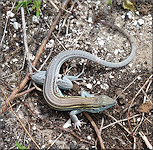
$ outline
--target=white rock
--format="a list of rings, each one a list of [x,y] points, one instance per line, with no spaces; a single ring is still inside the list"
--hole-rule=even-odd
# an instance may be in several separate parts
[[[121,26],[119,23],[115,24],[119,27]]]
[[[11,20],[10,18],[10,21],[15,22],[16,20],[16,18],[12,18]]]
[[[141,118],[137,118],[137,121],[140,122],[141,120]]]
[[[91,136],[89,134],[87,137],[87,140],[91,140]]]
[[[109,88],[108,84],[104,83],[103,85],[100,85],[101,88],[105,90],[109,89]]]
[[[133,14],[130,10],[127,14],[128,18],[131,19],[132,19],[133,15]]]
[[[100,81],[97,81],[97,85],[100,85]]]
[[[141,80],[141,77],[139,76],[136,78],[139,80]]]
[[[143,19],[139,19],[138,22],[139,25],[143,25],[144,24],[144,20]]]
[[[88,20],[89,23],[92,23],[92,17],[89,17]]]
[[[137,25],[137,20],[134,20],[133,25],[137,26],[135,25]]]
[[[16,43],[16,46],[19,47],[19,43]]]
[[[96,82],[96,80],[94,80],[93,83],[94,85]]]
[[[136,11],[136,14],[139,15],[139,11]]]
[[[13,26],[17,31],[21,26],[22,25],[17,22],[14,22],[13,25]]]
[[[98,41],[99,45],[103,46],[105,42],[102,40],[100,40]]]
[[[16,33],[14,33],[13,37],[15,38],[16,37]]]
[[[133,64],[131,63],[130,62],[129,67],[132,67]]]
[[[118,49],[115,49],[114,54],[117,55],[119,51]]]
[[[92,88],[92,83],[91,85],[90,83],[85,86],[90,89]]]
[[[43,145],[42,144],[41,149],[43,149],[47,146]]]
[[[14,17],[15,14],[10,11],[7,12],[7,17]]]
[[[149,23],[150,27],[152,25],[152,21],[149,21],[148,25]]]
[[[54,40],[52,39],[46,44],[46,48],[52,48],[54,45]]]
[[[71,119],[66,120],[68,121],[63,125],[63,128],[67,128],[71,126]]]
[[[135,69],[130,72],[134,73],[136,72],[136,71]]]
[[[111,80],[112,78],[113,80],[114,76],[110,74],[109,77]]]
[[[18,60],[19,59],[15,58],[11,60],[14,62],[18,62]]]
[[[5,50],[8,50],[10,48],[7,46],[6,45]]]
[[[32,21],[38,23],[39,23],[39,19],[34,15],[33,14]]]
[[[121,18],[124,19],[125,17],[125,15],[122,15]]]
[[[33,61],[35,57],[34,55],[30,53],[29,56],[30,60],[32,60]]]
[[[35,125],[31,128],[34,130],[36,130],[37,129]]]

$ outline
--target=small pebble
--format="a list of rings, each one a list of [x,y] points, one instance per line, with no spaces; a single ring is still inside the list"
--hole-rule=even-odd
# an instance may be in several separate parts
[[[12,62],[18,62],[18,60],[19,59],[16,58],[12,59]]]
[[[13,37],[15,38],[16,37],[16,33],[14,33]]]
[[[105,42],[102,40],[98,40],[98,44],[102,46],[103,46]]]
[[[36,130],[37,129],[35,125],[31,128],[34,130]]]
[[[135,25],[137,25],[137,20],[134,20],[133,25],[137,26]]]
[[[46,48],[52,48],[54,45],[54,40],[52,39],[46,44]]]
[[[137,118],[137,121],[140,122],[141,120],[141,118]]]
[[[133,14],[130,10],[127,14],[128,18],[131,19],[132,19]]]
[[[138,22],[139,25],[143,25],[144,24],[144,20],[143,19],[139,19]]]
[[[93,83],[94,85],[96,82],[96,80],[94,80]]]
[[[112,78],[113,80],[114,76],[110,74],[109,77],[111,80]]]
[[[89,17],[88,20],[89,23],[92,23],[92,17]]]
[[[39,23],[39,19],[34,15],[33,14],[32,20],[33,22],[38,23]]]
[[[141,77],[139,76],[136,78],[139,80],[141,80]]]
[[[85,86],[90,89],[92,88],[92,83],[91,85],[90,83]]]
[[[12,18],[11,20],[10,18],[10,21],[15,22],[16,20],[16,18]]]
[[[14,17],[15,14],[10,11],[8,11],[7,14],[8,17]]]
[[[104,83],[103,85],[100,85],[101,88],[105,90],[109,89],[109,88],[108,84]]]
[[[21,26],[22,25],[17,22],[14,22],[13,25],[13,26],[17,31]]]
[[[97,81],[97,84],[100,85],[100,81]]]
[[[43,149],[47,146],[44,145],[42,145],[41,149]]]
[[[91,141],[89,140],[91,140],[91,136],[89,134],[87,137],[87,140]]]
[[[136,11],[136,14],[139,15],[139,11]]]
[[[131,63],[130,62],[129,67],[132,67],[133,64]]]
[[[117,55],[119,51],[118,49],[115,49],[114,54]]]
[[[122,15],[121,18],[124,19],[125,17],[125,15]]]

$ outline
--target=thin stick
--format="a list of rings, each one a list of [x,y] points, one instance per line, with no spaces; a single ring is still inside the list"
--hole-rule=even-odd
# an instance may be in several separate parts
[[[26,29],[25,18],[24,13],[24,9],[25,8],[21,7],[21,12],[22,20],[22,24],[24,39],[25,53],[26,59],[28,60],[29,66],[29,72],[32,73],[32,64],[30,60],[30,54],[27,42]]]
[[[149,98],[146,93],[149,89],[150,86],[152,82],[152,81],[151,79],[146,89],[146,92],[143,90],[142,88],[142,92],[143,92],[145,96],[144,97],[143,103],[147,102],[146,101],[146,96],[148,99],[148,101],[149,99],[151,103],[152,103],[150,99]],[[138,129],[142,123],[144,119],[144,113],[143,111],[141,121],[140,122],[135,130],[133,134],[135,135]]]
[[[117,119],[110,115],[106,113],[103,114],[105,114],[117,122],[118,122],[119,125],[129,134],[130,134],[132,133],[119,122],[118,121]]]
[[[100,129],[102,130],[114,125],[119,123],[122,122],[129,120],[127,119],[121,119],[123,120],[118,120],[112,123],[110,123],[110,124],[103,127]],[[137,117],[141,115],[140,114],[136,114],[138,115],[135,115],[129,118],[129,119],[133,119],[133,117]]]
[[[153,147],[150,143],[147,138],[142,131],[140,132],[139,133],[139,134],[142,138],[149,149],[152,150],[153,148]]]
[[[57,140],[64,134],[62,133],[52,142],[54,143],[51,143],[50,147],[54,145]]]
[[[2,44],[5,37],[6,30],[7,26],[8,20],[10,16],[7,16],[6,22],[5,25],[3,34],[0,45],[0,50],[2,48]],[[14,8],[16,2],[14,2],[13,6],[12,6],[11,11],[11,13]]]
[[[54,1],[50,0],[49,1],[54,8],[59,12],[59,8],[55,5],[56,4],[52,2]]]
[[[13,110],[11,105],[7,97],[2,88],[1,89],[1,90],[5,97],[9,105],[12,112],[20,123],[24,129],[25,131],[31,139],[38,149],[40,149],[40,148],[36,142],[34,140],[25,127],[20,119]]]
[[[97,135],[100,143],[101,149],[105,149],[105,147],[102,139],[101,134],[98,128],[95,123],[92,119],[87,112],[83,112],[84,114],[91,123],[93,127],[94,128]]]
[[[136,94],[132,100],[130,105],[128,109],[127,117],[128,119],[128,123],[133,137],[133,133],[132,129],[129,118],[130,110],[134,101],[141,91],[146,85],[152,77],[152,74],[147,80],[145,83]]]
[[[61,15],[62,15],[63,11],[61,9],[55,19],[55,20],[52,25],[48,33],[45,37],[43,41],[42,42],[42,43],[37,52],[37,54],[33,63],[34,68],[35,67],[41,55],[46,44],[50,38],[51,35],[55,28],[55,27],[59,20]],[[8,102],[9,101],[12,102],[14,99],[16,94],[21,91],[29,80],[31,78],[29,77],[30,75],[28,71],[26,76],[21,83],[19,87],[16,87],[8,98]],[[7,102],[1,109],[1,113],[4,113],[2,112],[6,111],[7,107],[8,107],[9,103]],[[66,7],[69,2],[69,0],[65,0],[62,5],[63,8],[67,8]]]
[[[133,139],[134,137],[133,149],[134,150],[136,149],[136,137],[134,135]]]
[[[15,98],[19,97],[28,93],[36,89],[37,88],[33,87],[29,89],[20,93],[15,95]]]

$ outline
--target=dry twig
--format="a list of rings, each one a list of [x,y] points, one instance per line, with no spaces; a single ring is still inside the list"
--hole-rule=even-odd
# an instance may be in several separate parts
[[[133,103],[136,98],[142,90],[147,84],[150,80],[152,77],[152,75],[151,75],[140,89],[136,94],[132,100],[130,105],[128,109],[127,117],[128,119],[128,123],[133,137],[133,133],[132,129],[129,118],[129,114]]]
[[[84,114],[91,123],[93,127],[94,128],[97,135],[100,143],[101,149],[105,149],[105,147],[102,139],[101,134],[98,128],[95,123],[92,119],[87,112],[83,112]]]
[[[11,105],[10,102],[9,102],[7,97],[2,88],[1,89],[1,90],[5,97],[7,101],[7,102],[9,105],[12,112],[20,123],[24,129],[25,131],[31,139],[38,149],[40,149],[40,148],[36,142],[34,140],[25,127],[20,119],[13,110]]]
[[[147,138],[142,131],[140,132],[139,133],[139,134],[142,138],[149,149],[152,150],[153,148],[153,147],[150,143]]]
[[[61,9],[55,19],[55,20],[52,25],[48,33],[45,37],[43,41],[42,42],[42,43],[37,52],[37,54],[33,63],[34,68],[35,67],[42,53],[44,48],[50,37],[55,28],[55,27],[59,20],[61,15],[62,15],[63,11]],[[19,87],[16,87],[8,98],[9,103],[10,101],[11,103],[14,99],[16,94],[21,91],[29,80],[30,79],[30,75],[28,71],[26,76],[21,83]],[[8,101],[2,108],[1,111],[2,114],[5,110],[6,112],[6,110],[9,105]],[[69,0],[65,0],[62,5],[63,9],[64,7],[64,10],[69,2]]]

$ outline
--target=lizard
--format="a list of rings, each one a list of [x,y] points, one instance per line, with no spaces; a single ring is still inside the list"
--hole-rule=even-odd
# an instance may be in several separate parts
[[[73,121],[75,125],[79,130],[82,122],[77,118],[76,114],[85,111],[93,113],[97,113],[102,111],[113,106],[117,103],[116,100],[105,95],[101,95],[93,97],[86,97],[84,98],[80,96],[70,96],[65,97],[61,96],[59,88],[66,89],[66,90],[71,88],[73,84],[72,85],[71,81],[77,80],[81,74],[81,73],[77,76],[65,76],[64,80],[60,81],[59,81],[58,77],[60,69],[63,63],[70,59],[75,58],[83,58],[97,63],[106,67],[115,68],[123,67],[124,66],[128,64],[133,58],[135,54],[136,48],[133,37],[131,36],[126,32],[122,29],[115,25],[112,25],[108,23],[106,23],[102,21],[101,23],[108,25],[122,33],[122,34],[126,36],[130,43],[131,47],[131,52],[129,56],[124,60],[120,62],[108,62],[88,52],[80,50],[69,50],[63,51],[61,52],[52,59],[48,67],[47,72],[45,71],[40,71],[34,75],[32,76],[32,80],[39,84],[43,84],[43,94],[46,101],[53,109],[61,111],[71,111],[70,113],[70,117]],[[69,83],[71,84],[69,88]]]

